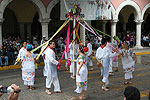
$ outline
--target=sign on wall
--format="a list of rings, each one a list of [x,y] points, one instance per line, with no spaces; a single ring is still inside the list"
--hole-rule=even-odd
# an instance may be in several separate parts
[[[62,20],[66,20],[66,14],[69,10],[75,3],[77,5],[82,9],[81,14],[82,15],[83,15],[85,20],[111,20],[111,4],[110,0],[60,0],[61,4],[61,14],[60,18],[61,17],[60,19]]]

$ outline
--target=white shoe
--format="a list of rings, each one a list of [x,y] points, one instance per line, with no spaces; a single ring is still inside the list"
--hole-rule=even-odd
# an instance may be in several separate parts
[[[109,73],[110,76],[114,76],[114,73],[112,72]]]
[[[102,90],[105,91],[109,91],[109,89],[108,89],[104,86],[102,86]]]

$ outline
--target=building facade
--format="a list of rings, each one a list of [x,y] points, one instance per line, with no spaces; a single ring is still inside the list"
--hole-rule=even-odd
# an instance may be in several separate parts
[[[35,33],[36,35],[40,34],[40,36],[44,35],[48,37],[49,30],[53,29],[54,22],[57,26],[56,29],[62,24],[61,20],[59,23],[60,25],[56,22],[59,18],[60,9],[60,1],[58,0],[0,0],[0,43],[2,46],[2,40],[3,36],[7,36],[7,35],[15,33],[19,34],[23,38],[27,37],[31,37],[32,33]],[[136,44],[135,48],[142,48],[141,43],[141,39],[142,31],[146,28],[148,33],[150,31],[148,26],[148,18],[150,18],[149,14],[150,8],[150,0],[111,0],[112,10],[112,20],[108,22],[110,22],[110,31],[112,36],[116,35],[118,28],[122,31],[126,32],[128,28],[126,28],[131,26],[127,25],[130,23],[129,18],[130,18],[132,14],[132,20],[134,24],[134,28],[136,35]],[[100,21],[101,25],[102,26],[101,30],[106,31],[106,25],[108,21],[104,20],[106,21]],[[84,27],[81,27],[80,31],[85,32],[85,29],[81,29]],[[120,22],[121,26],[119,24]]]

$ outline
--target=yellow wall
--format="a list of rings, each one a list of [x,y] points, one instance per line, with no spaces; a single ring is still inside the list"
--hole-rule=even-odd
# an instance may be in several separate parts
[[[28,0],[15,0],[11,2],[7,7],[11,9],[16,15],[18,22],[23,23],[29,23],[27,22],[31,23],[36,12],[37,12],[37,8],[35,7],[33,3]]]

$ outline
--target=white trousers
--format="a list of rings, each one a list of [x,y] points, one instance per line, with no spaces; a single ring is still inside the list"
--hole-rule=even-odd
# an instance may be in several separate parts
[[[109,73],[109,69],[110,59],[103,59],[102,63],[103,61],[103,66],[102,73],[103,77],[102,82],[104,82],[107,86],[109,83],[109,79],[108,81]]]
[[[92,57],[88,57],[88,55],[86,55],[86,60],[85,64],[87,65],[88,63],[89,66],[93,66]]]
[[[125,75],[125,80],[132,79],[133,77],[132,72],[126,72]]]
[[[74,69],[73,66],[73,62],[71,62],[70,69],[70,73],[73,73]],[[73,56],[74,55],[70,54],[70,59],[73,60]]]
[[[109,72],[113,72],[112,67],[112,58],[110,58],[110,63],[109,68]]]
[[[60,91],[60,86],[59,82],[58,77],[54,77],[50,78],[46,78],[46,88],[51,88],[52,82],[54,86],[54,91],[57,92],[55,91]]]

